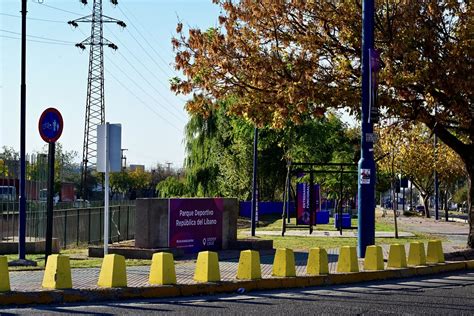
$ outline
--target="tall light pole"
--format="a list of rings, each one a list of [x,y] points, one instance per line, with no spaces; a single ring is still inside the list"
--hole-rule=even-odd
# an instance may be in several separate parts
[[[252,189],[252,193],[251,216],[251,236],[255,236],[256,224],[257,201],[257,184],[258,162],[258,129],[255,125],[254,132],[253,157],[253,168]]]
[[[20,123],[20,178],[19,185],[20,185],[19,202],[19,260],[25,260],[26,236],[26,192],[25,188],[26,174],[26,163],[25,159],[26,143],[26,26],[27,4],[27,0],[22,0],[22,23],[21,46],[21,78]]]
[[[21,13],[22,18],[21,21],[22,28],[21,39],[21,73],[20,96],[20,168],[19,191],[19,208],[18,231],[18,259],[9,263],[12,266],[36,266],[36,262],[28,260],[26,260],[26,26],[27,4],[27,0],[22,0]]]
[[[435,218],[437,220],[439,220],[439,187],[438,174],[436,168],[436,162],[437,156],[436,158],[437,144],[437,136],[438,135],[434,134],[434,163],[435,167],[434,174],[434,194]]]
[[[372,89],[371,76],[372,70],[370,66],[372,56],[374,41],[374,0],[364,0],[362,4],[362,20],[363,24],[362,37],[362,105],[361,128],[361,156],[358,166],[358,253],[360,257],[365,257],[366,246],[375,244],[375,163],[373,153],[373,124],[371,121],[371,107],[373,99],[371,95]]]

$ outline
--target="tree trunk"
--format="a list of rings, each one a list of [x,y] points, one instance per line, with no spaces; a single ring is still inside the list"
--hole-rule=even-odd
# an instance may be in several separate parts
[[[423,200],[423,204],[425,209],[425,214],[426,218],[430,218],[430,214],[428,202],[429,198],[429,195],[425,195],[427,196],[422,196]]]
[[[470,248],[474,248],[474,204],[473,206],[474,198],[474,161],[471,161],[471,163],[466,163],[466,167],[468,174],[468,215],[469,228],[468,241],[467,243]]]

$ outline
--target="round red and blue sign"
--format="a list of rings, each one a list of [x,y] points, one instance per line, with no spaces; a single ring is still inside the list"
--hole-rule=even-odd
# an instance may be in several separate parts
[[[43,140],[48,143],[53,143],[57,141],[60,137],[62,133],[63,127],[63,119],[60,113],[57,109],[53,108],[47,108],[42,114],[39,120],[38,126],[40,135]]]

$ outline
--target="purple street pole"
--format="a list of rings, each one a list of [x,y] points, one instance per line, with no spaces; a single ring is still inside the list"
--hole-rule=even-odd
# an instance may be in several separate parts
[[[371,51],[373,51],[374,39],[374,0],[364,0],[362,4],[362,20],[363,24],[362,37],[362,105],[361,128],[361,156],[358,166],[358,251],[359,257],[365,257],[366,246],[375,244],[375,163],[373,153],[373,124],[370,119],[371,92],[372,90],[370,77],[372,70],[370,67]]]

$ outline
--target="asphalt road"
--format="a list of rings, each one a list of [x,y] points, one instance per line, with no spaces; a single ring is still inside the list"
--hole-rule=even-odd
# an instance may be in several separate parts
[[[379,314],[416,315],[420,314],[437,315],[474,315],[474,272],[469,273],[461,272],[426,277],[364,283],[355,285],[309,288],[294,290],[282,290],[184,298],[92,303],[77,305],[56,305],[38,306],[23,308],[11,308],[0,310],[0,315],[48,315],[52,314],[101,315],[135,315],[168,313],[208,315],[213,314],[241,314],[252,315],[287,314],[291,315],[340,314]]]

